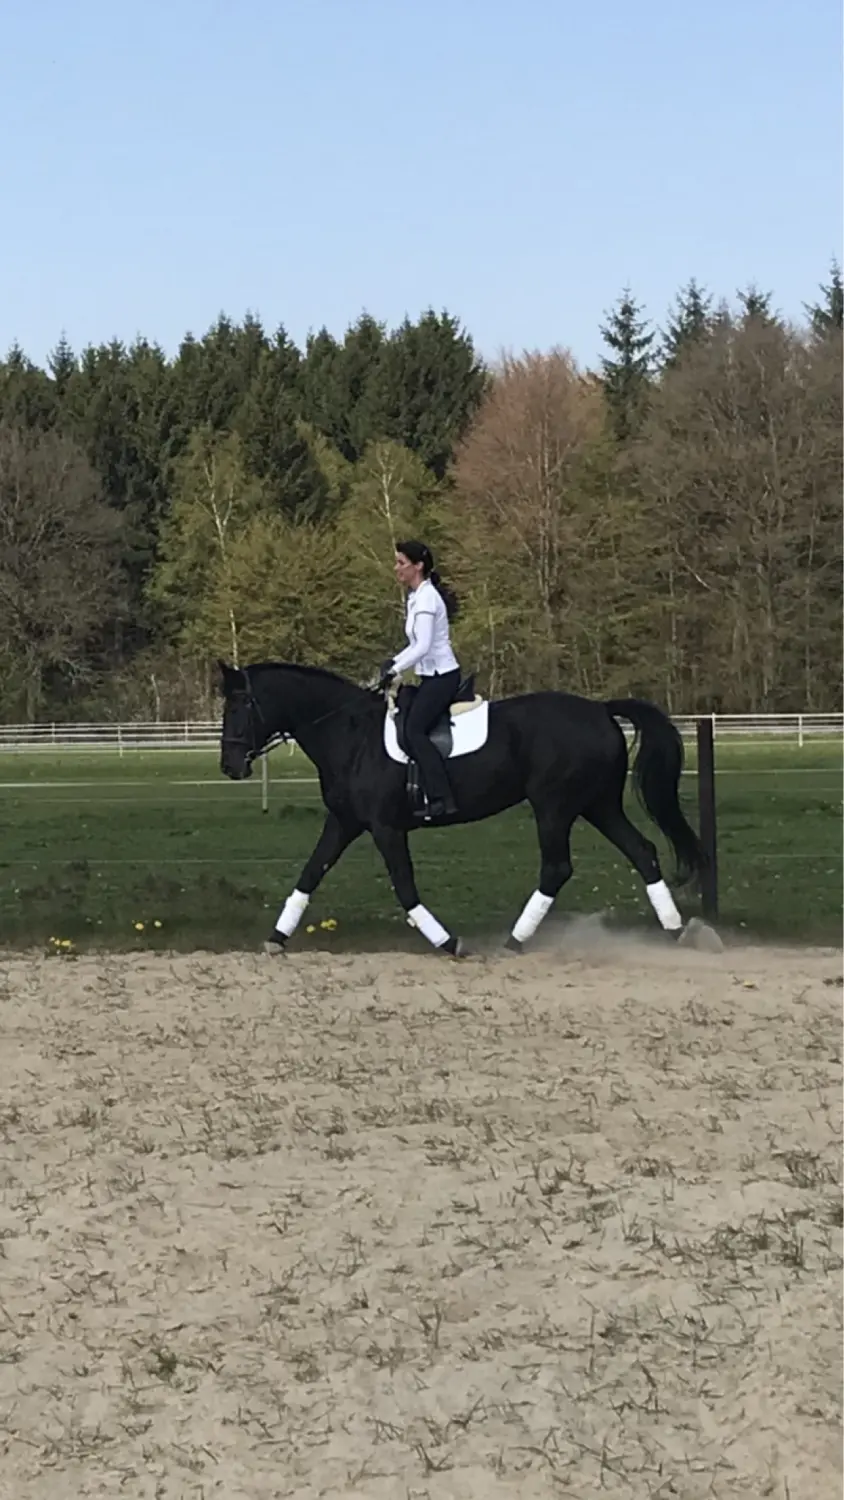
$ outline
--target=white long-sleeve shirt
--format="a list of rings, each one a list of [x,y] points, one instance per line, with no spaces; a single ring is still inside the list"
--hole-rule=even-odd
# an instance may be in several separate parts
[[[407,602],[406,629],[409,645],[393,659],[393,670],[402,672],[414,667],[420,676],[440,675],[458,668],[459,664],[451,646],[447,611],[442,597],[429,579],[424,579],[416,590],[409,592]]]

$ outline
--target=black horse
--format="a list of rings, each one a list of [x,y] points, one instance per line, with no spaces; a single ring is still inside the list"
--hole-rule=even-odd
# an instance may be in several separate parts
[[[569,838],[574,821],[582,816],[620,850],[639,873],[662,928],[678,937],[683,921],[662,877],[655,848],[626,817],[622,802],[628,766],[627,743],[617,718],[627,719],[642,737],[633,773],[644,807],[673,846],[680,885],[702,869],[704,857],[700,842],[681,811],[678,794],[684,749],[679,731],[657,705],[633,698],[596,702],[568,693],[546,691],[491,702],[484,707],[486,736],[479,749],[447,761],[459,813],[436,821],[441,825],[480,821],[527,799],[536,817],[541,857],[538,885],[513,928],[507,946],[518,950],[534,933],[572,871]],[[408,832],[419,823],[408,790],[408,767],[392,758],[385,747],[385,696],[321,668],[269,662],[238,669],[220,662],[224,702],[220,770],[235,781],[249,777],[255,759],[274,744],[292,737],[316,767],[327,813],[321,835],[280,915],[269,943],[282,948],[297,926],[314,891],[351,842],[368,830],[385,861],[395,893],[409,920],[433,945],[456,957],[461,945],[420,902],[408,846]]]

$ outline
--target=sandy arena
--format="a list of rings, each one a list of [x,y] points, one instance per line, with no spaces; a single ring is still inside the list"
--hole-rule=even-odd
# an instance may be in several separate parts
[[[715,956],[609,937],[588,924],[521,960],[502,954],[454,964],[426,952],[410,955],[257,957],[5,958],[0,965],[2,1176],[0,1226],[0,1495],[15,1500],[355,1497],[359,1500],[524,1500],[547,1496],[820,1500],[841,1492],[841,955],[833,950],[734,949]]]

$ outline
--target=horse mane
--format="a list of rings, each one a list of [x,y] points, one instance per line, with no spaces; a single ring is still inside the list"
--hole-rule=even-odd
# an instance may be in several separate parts
[[[245,669],[250,675],[275,670],[285,670],[361,692],[366,691],[350,679],[330,669],[312,665],[276,660],[248,663]]]

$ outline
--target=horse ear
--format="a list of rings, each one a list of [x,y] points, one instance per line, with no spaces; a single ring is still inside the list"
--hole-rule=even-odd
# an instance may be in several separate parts
[[[224,696],[244,686],[246,679],[244,670],[228,663],[218,657],[217,662],[221,677],[221,689]]]

